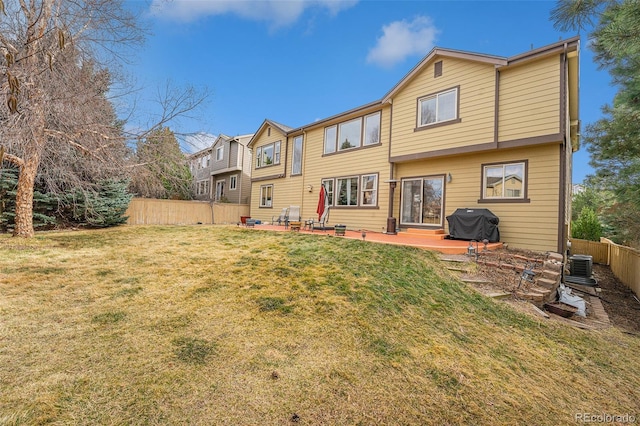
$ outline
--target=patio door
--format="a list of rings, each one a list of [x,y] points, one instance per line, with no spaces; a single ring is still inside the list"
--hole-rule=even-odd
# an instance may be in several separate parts
[[[443,227],[443,200],[444,176],[433,176],[431,177],[411,178],[402,180],[401,195],[401,217],[400,223],[406,225],[425,225]]]
[[[216,201],[220,201],[225,195],[224,188],[225,190],[225,182],[226,181],[222,180],[220,181],[216,181],[216,195],[215,199]]]

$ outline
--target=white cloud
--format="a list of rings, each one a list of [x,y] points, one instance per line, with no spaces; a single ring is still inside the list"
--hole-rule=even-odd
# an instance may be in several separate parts
[[[305,10],[312,8],[325,9],[333,15],[356,4],[358,0],[231,0],[152,0],[151,13],[161,18],[177,20],[186,22],[207,16],[229,14],[234,14],[245,19],[268,22],[272,28],[276,28],[286,26],[298,20]]]
[[[416,55],[425,56],[434,46],[435,40],[439,31],[434,25],[430,17],[423,16],[418,16],[410,22],[405,20],[393,22],[382,27],[383,35],[377,39],[377,44],[369,52],[367,56],[367,62],[379,65],[388,68],[402,61],[412,55]]]

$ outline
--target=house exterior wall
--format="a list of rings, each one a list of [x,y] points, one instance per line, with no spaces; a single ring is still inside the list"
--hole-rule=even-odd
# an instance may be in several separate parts
[[[377,175],[377,201],[374,206],[330,206],[329,224],[345,223],[350,229],[386,231],[389,212],[399,227],[449,228],[445,218],[459,208],[487,208],[500,218],[501,240],[513,247],[544,251],[563,251],[570,221],[571,155],[577,149],[576,134],[579,127],[577,112],[577,62],[579,41],[571,39],[570,53],[566,42],[560,42],[509,59],[441,50],[436,50],[415,68],[381,100],[300,128],[280,131],[273,127],[269,136],[265,124],[250,144],[254,155],[259,147],[281,140],[281,160],[279,165],[256,168],[255,154],[252,162],[251,217],[267,222],[291,205],[301,206],[302,219],[317,219],[318,194],[322,180]],[[380,143],[324,154],[325,128],[377,112],[381,114]],[[405,224],[401,215],[404,180],[424,181],[428,176],[443,184],[441,223],[437,223],[438,215],[432,213],[432,203],[422,202],[430,195],[422,192],[419,202],[429,207],[420,211],[427,220],[414,221],[412,214]],[[425,125],[419,125],[419,101],[453,89],[457,90],[456,114],[454,118]],[[303,135],[302,175],[292,176],[291,169],[294,137]],[[485,187],[503,188],[487,172],[500,173],[511,190],[500,197],[485,195]],[[273,203],[269,208],[259,207],[261,187],[273,185]],[[522,179],[508,178],[515,168],[524,171]],[[390,187],[396,184],[392,199]],[[339,189],[334,186],[334,200]]]
[[[458,208],[487,208],[501,219],[499,226],[502,241],[512,247],[543,251],[557,251],[558,227],[560,149],[558,144],[549,144],[520,148],[476,153],[459,156],[424,160],[404,163],[396,165],[396,173],[398,178],[446,175],[450,173],[452,177],[451,182],[445,182],[445,194],[444,217],[450,215]],[[483,164],[518,161],[527,159],[528,172],[526,178],[529,203],[481,202]],[[394,212],[397,217],[400,211],[400,191],[396,190],[394,201]],[[444,223],[445,232],[448,232],[448,224],[445,218]]]
[[[494,141],[495,69],[493,65],[454,58],[436,58],[404,88],[393,97],[393,139],[390,156],[394,157],[461,147]],[[459,123],[431,126],[417,129],[418,98],[441,92],[454,87],[459,87]],[[442,76],[434,77],[433,64],[442,60]]]
[[[560,89],[561,87],[560,54],[500,71],[499,112],[499,141],[504,141],[560,133],[561,113]]]

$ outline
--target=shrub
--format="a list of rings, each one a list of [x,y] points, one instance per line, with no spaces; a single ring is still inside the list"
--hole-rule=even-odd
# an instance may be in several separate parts
[[[602,236],[602,226],[594,210],[588,207],[584,207],[581,211],[577,219],[572,223],[572,231],[571,233],[573,238],[595,241],[599,241]]]

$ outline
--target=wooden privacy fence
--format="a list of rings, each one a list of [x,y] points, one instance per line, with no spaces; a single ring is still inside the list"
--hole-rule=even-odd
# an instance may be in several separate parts
[[[127,225],[166,225],[189,224],[218,224],[239,223],[241,216],[248,216],[250,208],[246,204],[213,203],[206,201],[191,201],[137,198],[133,198],[130,203],[125,215],[128,216]]]
[[[583,240],[571,239],[571,254],[582,254],[591,255],[595,263],[609,265],[613,273],[618,279],[632,290],[636,295],[640,295],[640,251],[629,247],[619,245],[602,237],[600,242],[596,242]]]

